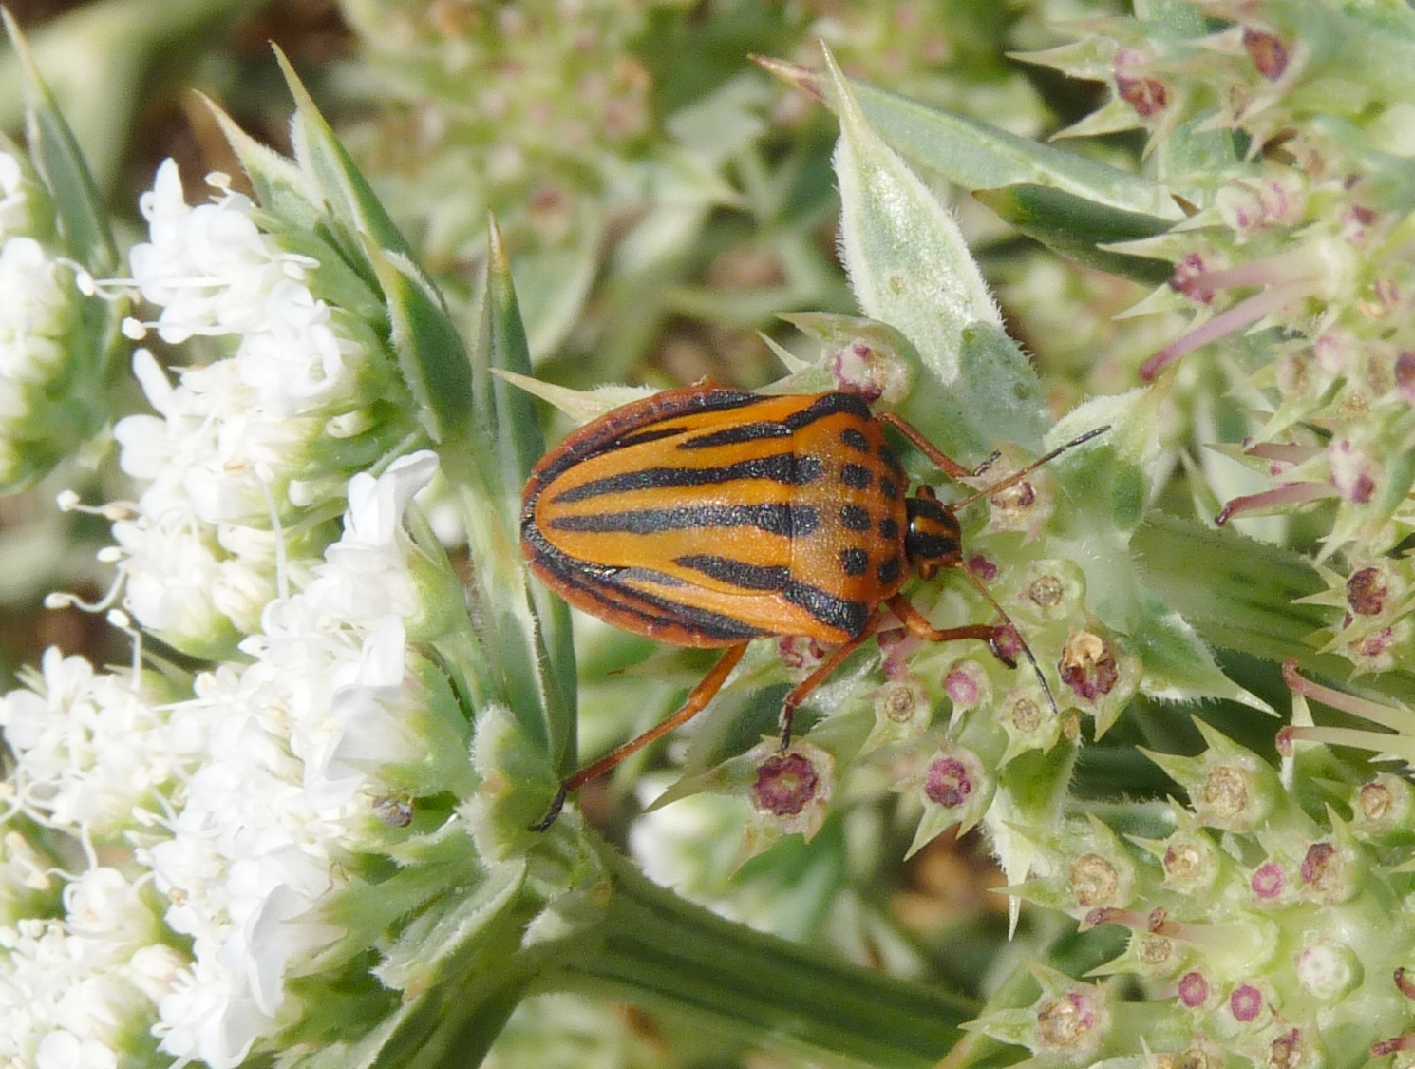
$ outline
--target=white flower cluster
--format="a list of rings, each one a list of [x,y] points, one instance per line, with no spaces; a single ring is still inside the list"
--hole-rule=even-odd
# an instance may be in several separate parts
[[[174,725],[160,703],[169,695],[152,677],[141,677],[136,685],[131,679],[96,673],[87,660],[49,648],[42,660],[42,677],[0,699],[0,727],[15,764],[4,787],[8,804],[44,824],[74,835],[110,839],[132,824],[134,812],[153,803],[154,797],[190,769],[204,745],[199,724]]]
[[[156,1047],[143,1026],[181,959],[176,950],[155,941],[161,924],[137,885],[114,868],[93,867],[65,887],[63,919],[28,919],[0,929],[0,1016],[6,1023],[0,1031],[0,1064],[48,1069],[115,1069],[124,1064],[119,1051]]]
[[[71,271],[25,230],[32,225],[31,191],[21,164],[14,156],[0,152],[0,294],[5,295],[0,302],[0,487],[17,483],[26,477],[32,453],[50,451],[45,445],[60,429],[50,425],[52,402],[48,396],[64,373],[70,337],[77,319],[80,296]]]
[[[184,370],[174,387],[145,349],[137,352],[133,368],[156,414],[126,417],[116,427],[123,469],[145,485],[132,517],[114,526],[118,558],[126,578],[125,605],[142,624],[189,653],[209,653],[258,628],[262,607],[278,593],[276,547],[281,544],[279,526],[301,509],[337,500],[348,473],[331,473],[319,450],[368,429],[369,373],[380,356],[367,341],[367,331],[351,316],[315,297],[308,283],[319,265],[309,257],[287,252],[258,225],[255,205],[214,178],[221,195],[196,207],[186,204],[176,163],[168,159],[140,203],[151,238],[130,251],[133,281],[144,298],[160,310],[155,323],[126,322],[125,331],[138,338],[153,326],[164,341],[176,345],[196,336],[230,339],[231,354],[205,366]],[[298,585],[306,574],[293,559],[283,578]]]
[[[67,886],[62,919],[21,921],[0,931],[0,1061],[52,1069],[127,1064],[124,1052],[145,1049],[220,1069],[237,1066],[256,1043],[300,1015],[286,978],[344,933],[321,917],[321,904],[348,881],[346,860],[359,849],[381,786],[380,767],[419,760],[428,744],[416,733],[421,690],[408,668],[405,623],[420,611],[402,519],[409,500],[436,474],[436,455],[424,451],[395,461],[379,479],[360,473],[350,482],[343,536],[315,567],[305,590],[266,606],[262,633],[242,642],[248,665],[225,664],[197,678],[192,699],[160,706],[147,703],[127,679],[95,675],[83,659],[47,654],[43,681],[0,700],[0,718],[16,758],[9,782],[13,807],[88,844],[98,831],[127,833],[138,879],[94,866]],[[43,882],[42,858],[19,850],[11,879]],[[144,796],[157,796],[156,808],[140,819],[134,809]],[[150,882],[157,909],[145,905],[137,889]],[[175,952],[173,932],[190,941],[190,955]]]

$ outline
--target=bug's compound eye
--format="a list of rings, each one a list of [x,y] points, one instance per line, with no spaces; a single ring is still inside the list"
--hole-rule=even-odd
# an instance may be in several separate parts
[[[907,501],[908,528],[906,538],[906,553],[913,567],[922,578],[931,578],[940,568],[955,565],[961,560],[961,530],[953,513],[921,488],[918,494]]]

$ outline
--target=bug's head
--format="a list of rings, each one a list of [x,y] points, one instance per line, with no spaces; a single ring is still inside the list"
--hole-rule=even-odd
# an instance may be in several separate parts
[[[908,525],[905,540],[905,549],[909,562],[922,579],[932,578],[941,568],[955,566],[961,561],[961,530],[953,511],[939,503],[932,489],[925,486],[906,501]]]

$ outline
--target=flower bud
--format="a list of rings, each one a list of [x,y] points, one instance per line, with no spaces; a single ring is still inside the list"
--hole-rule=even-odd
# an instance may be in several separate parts
[[[944,677],[944,689],[952,703],[954,719],[971,710],[988,704],[991,699],[991,683],[987,673],[981,664],[971,659],[959,659],[952,664]]]
[[[1415,405],[1415,352],[1405,351],[1400,354],[1396,361],[1395,374],[1396,387],[1401,397],[1410,405]]]
[[[1069,700],[1095,716],[1097,736],[1103,735],[1121,713],[1138,686],[1140,673],[1139,659],[1119,647],[1117,641],[1108,635],[1099,623],[1090,623],[1086,629],[1073,632],[1066,640],[1057,669],[1062,682],[1070,691]]]
[[[1074,900],[1078,906],[1088,908],[1102,906],[1123,906],[1129,904],[1134,876],[1133,865],[1127,863],[1119,867],[1109,859],[1097,853],[1089,852],[1078,857],[1071,863],[1068,874],[1068,883]]]
[[[1289,877],[1287,871],[1278,861],[1267,861],[1254,870],[1249,882],[1250,889],[1255,903],[1261,906],[1279,906],[1288,904],[1292,897]]]
[[[1015,531],[1023,533],[1030,542],[1037,537],[1053,513],[1056,493],[1054,476],[1043,467],[1032,472],[1021,481],[990,496],[989,530],[995,532]],[[973,489],[982,489],[1025,467],[1032,458],[1015,446],[1005,445],[997,462],[978,478],[964,480]]]
[[[1266,1063],[1267,1069],[1300,1069],[1309,1053],[1302,1031],[1296,1028],[1283,1030],[1269,1042]]]
[[[819,786],[819,776],[811,762],[798,752],[771,756],[759,766],[753,793],[754,802],[759,810],[783,817],[799,815],[815,797]]]
[[[1229,764],[1220,764],[1210,769],[1195,800],[1196,812],[1207,825],[1228,830],[1251,830],[1261,825],[1273,808],[1275,785],[1268,781],[1272,770],[1256,768],[1247,763],[1236,762]]]
[[[876,692],[874,704],[875,724],[863,747],[863,752],[870,752],[882,746],[918,738],[927,728],[932,719],[932,701],[918,680],[907,676],[900,679],[887,679]]]
[[[1384,611],[1390,586],[1389,577],[1381,566],[1371,565],[1354,570],[1348,578],[1346,585],[1346,595],[1348,607],[1352,613],[1364,616],[1378,616]]]
[[[1188,895],[1203,894],[1213,886],[1221,870],[1218,850],[1202,831],[1195,829],[1191,831],[1178,831],[1166,841],[1162,858],[1165,886],[1181,894]]]
[[[1062,725],[1061,718],[1054,712],[1040,688],[1031,683],[1013,689],[1003,697],[998,719],[1008,736],[1008,746],[1003,759],[1004,764],[1017,754],[1030,750],[1050,750],[1061,737]]]
[[[780,660],[794,678],[803,679],[818,667],[825,657],[825,650],[815,639],[802,637],[786,637],[778,640],[778,653]]]
[[[1069,1060],[1077,1060],[1094,1052],[1101,1042],[1108,1022],[1104,1004],[1097,989],[1087,986],[1079,986],[1073,990],[1054,998],[1042,1000],[1036,1011],[1036,1053],[1062,1055]]]
[[[1262,991],[1254,984],[1244,983],[1235,988],[1228,998],[1228,1011],[1237,1023],[1250,1025],[1256,1022],[1262,1017],[1267,1006],[1267,1002]]]
[[[1188,1009],[1203,1009],[1210,1003],[1213,992],[1213,987],[1205,976],[1200,971],[1191,971],[1180,978],[1177,991],[1180,1003]]]
[[[1298,980],[1312,997],[1323,1002],[1335,1002],[1357,987],[1361,983],[1364,973],[1357,957],[1348,946],[1337,942],[1317,941],[1303,948],[1296,957],[1295,968]]]
[[[1142,119],[1150,119],[1158,115],[1169,104],[1169,94],[1165,84],[1156,79],[1138,74],[1139,69],[1145,66],[1146,60],[1142,54],[1132,50],[1122,50],[1116,54],[1114,75],[1117,92],[1121,99],[1131,106]]]
[[[1346,644],[1345,653],[1359,673],[1387,672],[1395,666],[1397,651],[1408,644],[1412,631],[1410,620],[1403,618],[1390,626],[1384,627],[1359,636]]]
[[[1404,830],[1408,827],[1411,811],[1412,787],[1402,776],[1382,772],[1356,790],[1351,803],[1353,814],[1352,831],[1358,838],[1368,839]]]
[[[897,405],[907,397],[912,381],[912,375],[907,364],[894,353],[880,349],[863,339],[855,339],[834,351],[829,361],[830,370],[839,389],[859,394],[871,403],[881,401],[890,406]]]
[[[1307,849],[1299,867],[1300,891],[1304,898],[1323,905],[1334,905],[1351,900],[1358,892],[1360,878],[1365,866],[1358,846],[1334,841],[1320,841],[1311,844]]]
[[[1050,622],[1068,619],[1084,606],[1085,584],[1084,574],[1074,562],[1058,560],[1041,560],[1030,563],[1023,574],[1019,591],[1012,601],[1019,616],[1045,622]]]
[[[1282,77],[1288,67],[1289,59],[1288,49],[1276,35],[1249,27],[1244,27],[1242,35],[1243,46],[1261,75],[1270,81],[1275,81]]]
[[[1367,505],[1373,500],[1382,474],[1381,467],[1367,451],[1359,447],[1348,437],[1334,438],[1328,450],[1332,482],[1345,501],[1354,505]]]
[[[834,759],[826,752],[807,743],[798,742],[787,752],[777,752],[774,742],[766,741],[756,751],[756,771],[749,790],[749,797],[758,818],[782,834],[800,833],[809,841],[824,822],[834,783]]]
[[[909,781],[917,786],[925,811],[919,826],[911,853],[950,827],[971,828],[984,816],[992,799],[996,786],[994,778],[988,773],[979,757],[971,750],[950,743],[935,752],[924,768],[922,778]]]
[[[1181,943],[1166,936],[1146,931],[1137,931],[1132,934],[1126,957],[1133,963],[1135,972],[1140,976],[1156,979],[1166,979],[1173,976],[1188,964],[1193,954]]]

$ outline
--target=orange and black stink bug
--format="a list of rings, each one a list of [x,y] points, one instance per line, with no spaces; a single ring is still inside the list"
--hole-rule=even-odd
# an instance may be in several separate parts
[[[885,439],[885,424],[897,430],[952,478],[978,476],[933,447],[919,431],[892,414],[875,415],[857,394],[763,395],[709,386],[665,391],[615,410],[574,432],[538,463],[524,489],[520,526],[523,553],[537,576],[573,606],[631,632],[680,646],[728,648],[675,715],[567,779],[540,828],[549,827],[567,794],[692,718],[711,701],[754,638],[807,636],[835,649],[784,700],[781,718],[782,749],[788,748],[796,708],[878,629],[887,609],[913,634],[930,640],[979,639],[1012,668],[1017,649],[1026,655],[1052,696],[1032,653],[979,578],[961,567],[1003,622],[936,629],[899,592],[912,571],[925,578],[964,561],[956,512],[1021,480],[1036,467],[1106,429],[1094,430],[1045,455],[1027,468],[958,502],[941,504],[926,485],[910,498],[905,472]]]

